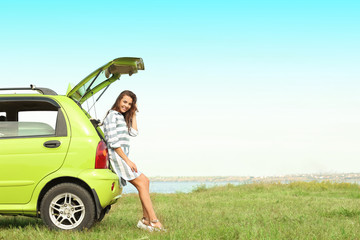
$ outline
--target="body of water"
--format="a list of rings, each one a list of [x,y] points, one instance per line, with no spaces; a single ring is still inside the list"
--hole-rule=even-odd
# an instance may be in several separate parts
[[[180,182],[159,182],[153,181],[155,182],[150,182],[150,193],[175,193],[179,192],[186,193],[193,191],[195,189],[200,186],[204,186],[208,187],[219,186],[230,184],[238,185],[244,183],[240,182],[233,182],[229,181],[223,182],[186,182],[188,181]],[[123,194],[130,193],[137,193],[137,191],[135,187],[129,183],[127,183],[123,190]]]
[[[201,186],[205,186],[208,188],[216,186],[220,186],[230,184],[236,185],[253,183],[258,182],[265,182],[259,178],[254,180],[238,181],[229,181],[209,182],[203,181],[205,182],[193,181],[150,181],[150,193],[188,193]],[[298,181],[303,181],[307,182],[314,181],[320,182],[324,181],[337,182],[349,183],[360,184],[360,178],[344,179],[312,179],[314,178],[308,179],[287,179],[277,179],[272,182],[279,182],[285,184]],[[123,189],[123,194],[132,193],[138,193],[135,187],[129,183]]]

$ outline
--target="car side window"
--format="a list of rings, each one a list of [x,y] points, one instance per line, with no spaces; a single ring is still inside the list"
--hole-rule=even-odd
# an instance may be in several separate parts
[[[43,123],[44,127],[46,125],[51,128],[55,131],[57,117],[58,111],[53,111],[46,110],[42,111],[19,111],[18,114],[18,120],[19,122],[36,123]]]
[[[22,111],[18,112],[18,136],[22,136],[53,135],[55,134],[56,121],[57,117],[57,111],[49,111],[43,110],[45,111]]]
[[[63,113],[59,106],[55,101],[45,100],[41,101],[40,99],[34,100],[21,99],[2,101],[0,97],[0,138],[36,137],[47,136],[67,136],[66,125]]]

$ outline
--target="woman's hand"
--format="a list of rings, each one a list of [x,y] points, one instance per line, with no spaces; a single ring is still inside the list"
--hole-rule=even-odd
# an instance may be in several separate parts
[[[120,147],[115,149],[116,153],[120,156],[131,169],[132,171],[137,173],[137,168],[135,164],[129,159],[128,158],[121,148]]]
[[[137,168],[135,164],[134,162],[133,164],[133,162],[129,160],[127,163],[127,164],[131,169],[132,171],[137,173]]]

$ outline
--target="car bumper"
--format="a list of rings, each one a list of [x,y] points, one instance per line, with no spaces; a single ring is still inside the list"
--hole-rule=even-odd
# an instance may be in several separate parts
[[[108,169],[88,169],[90,170],[85,170],[80,173],[78,177],[88,184],[91,189],[96,192],[97,196],[98,196],[99,202],[102,208],[115,203],[120,196],[121,198],[122,188],[119,183],[119,179],[117,175]]]

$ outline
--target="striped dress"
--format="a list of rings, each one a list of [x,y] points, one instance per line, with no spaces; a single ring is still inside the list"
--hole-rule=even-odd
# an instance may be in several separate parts
[[[115,110],[110,110],[108,114],[104,120],[103,125],[104,133],[109,153],[109,157],[110,163],[112,168],[119,177],[121,185],[124,186],[126,185],[126,181],[132,180],[140,176],[141,172],[133,172],[123,159],[116,153],[115,149],[120,147],[127,156],[129,156],[130,142],[130,136],[137,136],[138,132],[134,129],[130,127],[130,135],[123,115]]]

